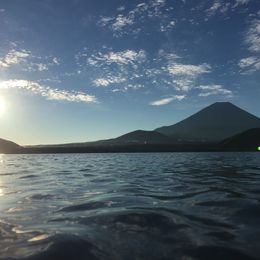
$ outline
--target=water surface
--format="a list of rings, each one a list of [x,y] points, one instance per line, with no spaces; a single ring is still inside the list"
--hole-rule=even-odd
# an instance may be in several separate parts
[[[260,259],[260,153],[135,153],[133,154],[86,154],[46,155],[1,155],[0,160],[0,259],[24,259],[31,260],[48,259],[52,260],[67,259],[173,259],[189,260],[194,259]]]

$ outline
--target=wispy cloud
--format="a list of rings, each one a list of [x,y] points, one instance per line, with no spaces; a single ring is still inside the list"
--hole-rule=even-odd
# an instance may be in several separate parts
[[[175,89],[179,91],[183,91],[186,92],[190,90],[193,86],[199,76],[206,73],[210,73],[211,71],[211,67],[210,65],[206,63],[197,65],[191,64],[185,64],[173,62],[168,65],[167,69],[170,76],[173,77],[172,83],[176,84],[175,85]]]
[[[238,8],[244,6],[248,4],[250,0],[235,0],[235,3],[232,3],[232,1],[219,0],[215,0],[210,7],[205,10],[206,16],[205,21],[207,21],[214,16],[219,14],[223,15],[227,15],[230,12],[234,11]]]
[[[36,64],[36,65],[38,69],[38,71],[44,71],[48,70],[48,66],[46,64],[40,63],[38,64]]]
[[[182,79],[177,79],[172,81],[175,85],[175,89],[179,91],[183,91],[186,92],[190,90],[193,86],[194,84],[194,80],[189,78],[184,78]]]
[[[215,15],[217,12],[222,6],[222,5],[220,1],[215,1],[210,8],[206,9],[206,11],[205,11],[207,15],[207,17],[209,17]]]
[[[245,41],[248,46],[248,49],[253,52],[260,52],[260,19],[254,19],[251,23],[250,27],[247,33],[246,34]]]
[[[122,93],[130,89],[129,84],[134,86],[141,85],[147,89],[153,87],[160,89],[163,87],[169,87],[174,88],[178,91],[187,92],[196,86],[196,81],[204,74],[211,73],[212,69],[211,65],[207,63],[197,64],[186,64],[181,61],[184,59],[175,53],[167,52],[161,49],[155,56],[149,56],[143,49],[136,51],[137,50],[111,51],[93,51],[91,53],[86,49],[77,55],[77,61],[80,67],[87,71],[91,70],[94,72],[90,76],[92,82],[94,86],[102,87],[106,87],[110,85],[121,83],[119,86],[115,86],[116,90],[113,92],[119,92],[118,89],[122,89]],[[84,61],[86,67],[84,69]]]
[[[170,21],[169,23],[165,25],[163,24],[161,24],[160,29],[161,32],[165,32],[170,30],[174,28],[176,26],[176,22],[174,21]]]
[[[143,50],[136,51],[132,50],[124,50],[126,51],[116,52],[100,53],[93,55],[87,59],[88,64],[91,65],[96,66],[109,65],[114,63],[120,65],[132,64],[145,61],[146,57],[146,52]]]
[[[25,71],[32,72],[38,71],[41,72],[49,70],[50,65],[51,66],[56,66],[60,65],[59,59],[56,57],[42,57],[38,55],[33,55],[30,50],[21,49],[17,48],[17,44],[12,44],[14,45],[12,49],[7,52],[3,57],[0,57],[0,69],[11,69],[13,65],[14,67],[16,64],[16,66],[20,65],[20,67],[21,71]]]
[[[114,17],[100,16],[98,23],[98,25],[102,27],[107,26],[110,22],[114,20]]]
[[[217,0],[213,2],[213,3],[209,8],[205,10],[206,16],[205,21],[210,20],[208,19],[214,16],[219,13],[221,14],[225,14],[229,11],[231,7],[231,3],[229,2],[224,1],[224,2],[220,0]]]
[[[126,78],[117,76],[110,76],[106,78],[98,78],[93,81],[94,85],[100,87],[106,87],[110,85],[111,84],[116,84],[124,82],[127,80]]]
[[[249,56],[251,57],[244,58],[239,61],[238,66],[242,69],[242,73],[245,74],[249,74],[260,70],[260,58],[256,56]]]
[[[158,100],[151,102],[150,101],[150,105],[155,106],[159,106],[166,105],[170,103],[175,100],[178,101],[184,100],[183,99],[187,96],[183,95],[176,95],[172,96]]]
[[[52,60],[53,64],[58,65],[60,65],[60,60],[56,57],[55,56]]]
[[[115,31],[120,31],[124,29],[124,27],[128,25],[132,25],[134,22],[134,21],[133,17],[127,17],[120,14],[121,15],[118,15],[115,19],[114,23],[112,25],[112,30]]]
[[[227,97],[232,97],[233,94],[231,90],[226,89],[221,85],[201,85],[196,88],[202,91],[201,92],[199,95],[201,97],[205,97],[213,95],[225,95]]]
[[[13,80],[1,81],[0,82],[0,89],[5,90],[10,90],[14,89],[26,91],[30,93],[30,94],[37,95],[44,97],[49,100],[67,101],[72,102],[81,102],[90,103],[97,102],[97,100],[95,96],[86,94],[86,93],[74,91],[61,90],[56,88],[52,88],[48,86],[44,86],[38,83],[39,82],[25,80],[11,79]]]
[[[17,50],[13,49],[9,51],[4,57],[0,58],[0,68],[8,68],[13,65],[20,64],[21,62],[25,62],[26,58],[27,58],[30,56],[30,52],[26,50]]]
[[[160,19],[161,25],[159,31],[163,32],[172,29],[175,25],[175,21],[171,21],[170,15],[166,16],[164,12],[166,8],[166,0],[151,0],[136,5],[135,7],[127,12],[125,7],[118,7],[116,11],[123,12],[112,17],[101,16],[97,24],[102,27],[107,27],[112,31],[114,36],[117,37],[127,34],[135,34],[141,31],[141,28],[134,29],[133,26],[137,24],[141,24],[147,22],[148,20],[157,18]],[[169,11],[169,7],[167,10]]]
[[[173,75],[181,75],[195,77],[201,74],[208,73],[210,72],[211,66],[208,64],[204,63],[204,64],[197,65],[185,64],[176,63],[169,65],[168,68],[169,73]]]
[[[242,5],[247,5],[248,4],[250,0],[236,0],[234,7],[235,7]]]

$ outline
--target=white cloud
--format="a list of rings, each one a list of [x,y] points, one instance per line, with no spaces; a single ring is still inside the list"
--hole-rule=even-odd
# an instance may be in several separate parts
[[[231,7],[231,3],[226,1],[226,3],[224,0],[224,2],[220,0],[215,0],[211,7],[205,10],[206,14],[205,22],[206,21],[208,21],[210,17],[214,16],[219,13],[221,14],[225,14],[229,11]]]
[[[56,57],[42,57],[38,55],[33,55],[30,51],[22,49],[18,49],[16,44],[12,42],[13,48],[14,49],[9,50],[5,56],[4,57],[0,57],[0,70],[1,68],[5,68],[7,69],[14,65],[21,65],[20,68],[23,71],[33,72],[38,71],[40,72],[49,70],[49,66],[58,65],[60,64],[58,58]]]
[[[99,25],[103,27],[107,25],[112,21],[114,20],[114,17],[111,17],[101,16],[99,21],[98,24]]]
[[[160,18],[160,20],[164,19],[164,20],[169,20],[169,17],[163,16],[162,8],[165,6],[166,2],[165,0],[151,0],[138,4],[124,15],[120,14],[115,17],[111,17],[101,16],[98,22],[98,26],[104,27],[106,26],[112,30],[115,37],[121,36],[125,34],[136,34],[140,32],[141,28],[133,30],[131,26],[140,22],[142,23],[147,21],[148,19],[152,19],[156,17]],[[117,7],[117,11],[123,12],[127,9],[123,6]],[[173,22],[168,21],[169,26],[174,26]],[[162,24],[166,24],[166,21]]]
[[[238,65],[243,71],[244,69],[244,73],[249,74],[253,72],[258,71],[260,70],[260,58],[259,58],[255,56],[249,56],[251,57],[244,58],[239,61]]]
[[[30,52],[26,50],[19,50],[11,49],[4,57],[0,58],[0,68],[7,68],[11,66],[16,64],[20,64],[20,63],[25,61],[30,55]]]
[[[245,42],[247,43],[248,47],[249,50],[253,52],[260,52],[260,19],[256,19],[254,20],[253,20],[248,31],[246,35]]]
[[[205,64],[195,65],[187,64],[173,63],[168,66],[168,70],[171,75],[179,75],[195,77],[201,74],[208,73],[210,72],[211,67],[209,64],[203,63]]]
[[[181,79],[173,80],[173,82],[175,85],[175,89],[179,91],[183,91],[186,92],[190,90],[193,86],[193,82],[194,83],[192,79],[186,78]]]
[[[125,6],[121,6],[117,8],[117,11],[121,12],[125,10],[126,9]]]
[[[169,97],[154,101],[150,103],[150,105],[155,106],[159,106],[168,104],[175,100],[180,101],[182,100],[187,96],[183,95],[175,95],[170,97]]]
[[[224,86],[220,85],[201,85],[196,88],[202,91],[198,96],[205,97],[213,95],[224,95],[228,97],[232,97],[233,94],[232,91],[229,90],[222,87]]]
[[[248,4],[250,0],[236,0],[234,7],[236,7],[240,5],[247,5]]]
[[[110,76],[111,77],[103,78],[98,78],[93,81],[94,85],[98,86],[105,87],[111,84],[116,84],[121,83],[126,81],[126,78],[122,77]]]
[[[163,32],[168,31],[175,27],[176,26],[176,22],[175,21],[171,21],[166,25],[161,25],[160,27],[160,31]]]
[[[130,25],[131,25],[135,22],[134,21],[132,17],[127,17],[120,14],[120,16],[119,14],[112,25],[112,29],[115,31],[119,31],[122,30],[125,26]]]
[[[40,71],[47,71],[48,70],[48,66],[46,64],[40,63],[39,64],[35,64],[37,67],[39,72]]]
[[[138,51],[130,50],[124,50],[126,51],[116,52],[111,52],[113,51],[104,54],[99,52],[97,55],[92,55],[89,59],[88,57],[87,61],[89,65],[97,66],[104,65],[104,64],[109,65],[113,63],[115,63],[119,65],[125,65],[130,63],[132,64],[136,62],[141,62],[145,61],[146,57],[146,52],[143,50]]]
[[[40,85],[39,83],[33,81],[12,79],[14,80],[0,81],[0,89],[4,89],[9,90],[13,89],[22,90],[26,91],[34,95],[39,95],[45,97],[46,99],[53,100],[65,101],[76,102],[87,102],[85,103],[97,102],[95,96],[89,95],[85,93],[81,92],[73,91],[61,90],[56,88],[54,89],[47,86]]]
[[[221,5],[220,1],[215,1],[210,8],[209,7],[206,11],[207,16],[210,16],[208,17],[215,15],[220,8],[221,8],[222,4]]]
[[[53,64],[58,65],[60,65],[60,62],[58,58],[56,57],[55,56],[52,60]]]

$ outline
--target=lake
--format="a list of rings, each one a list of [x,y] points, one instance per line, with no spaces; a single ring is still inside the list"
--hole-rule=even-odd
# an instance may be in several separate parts
[[[260,259],[260,153],[136,153],[126,154],[90,154],[0,155],[0,259],[26,259],[30,260],[49,259],[79,259],[179,259],[183,260],[200,259],[236,259]]]

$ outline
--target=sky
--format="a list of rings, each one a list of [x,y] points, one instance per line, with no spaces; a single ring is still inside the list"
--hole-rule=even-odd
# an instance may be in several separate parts
[[[103,0],[0,0],[0,137],[17,142],[22,145],[80,142],[111,138],[137,129],[152,130],[160,126],[173,124],[215,102],[224,101],[231,102],[260,117],[260,0],[149,0],[145,1]]]

